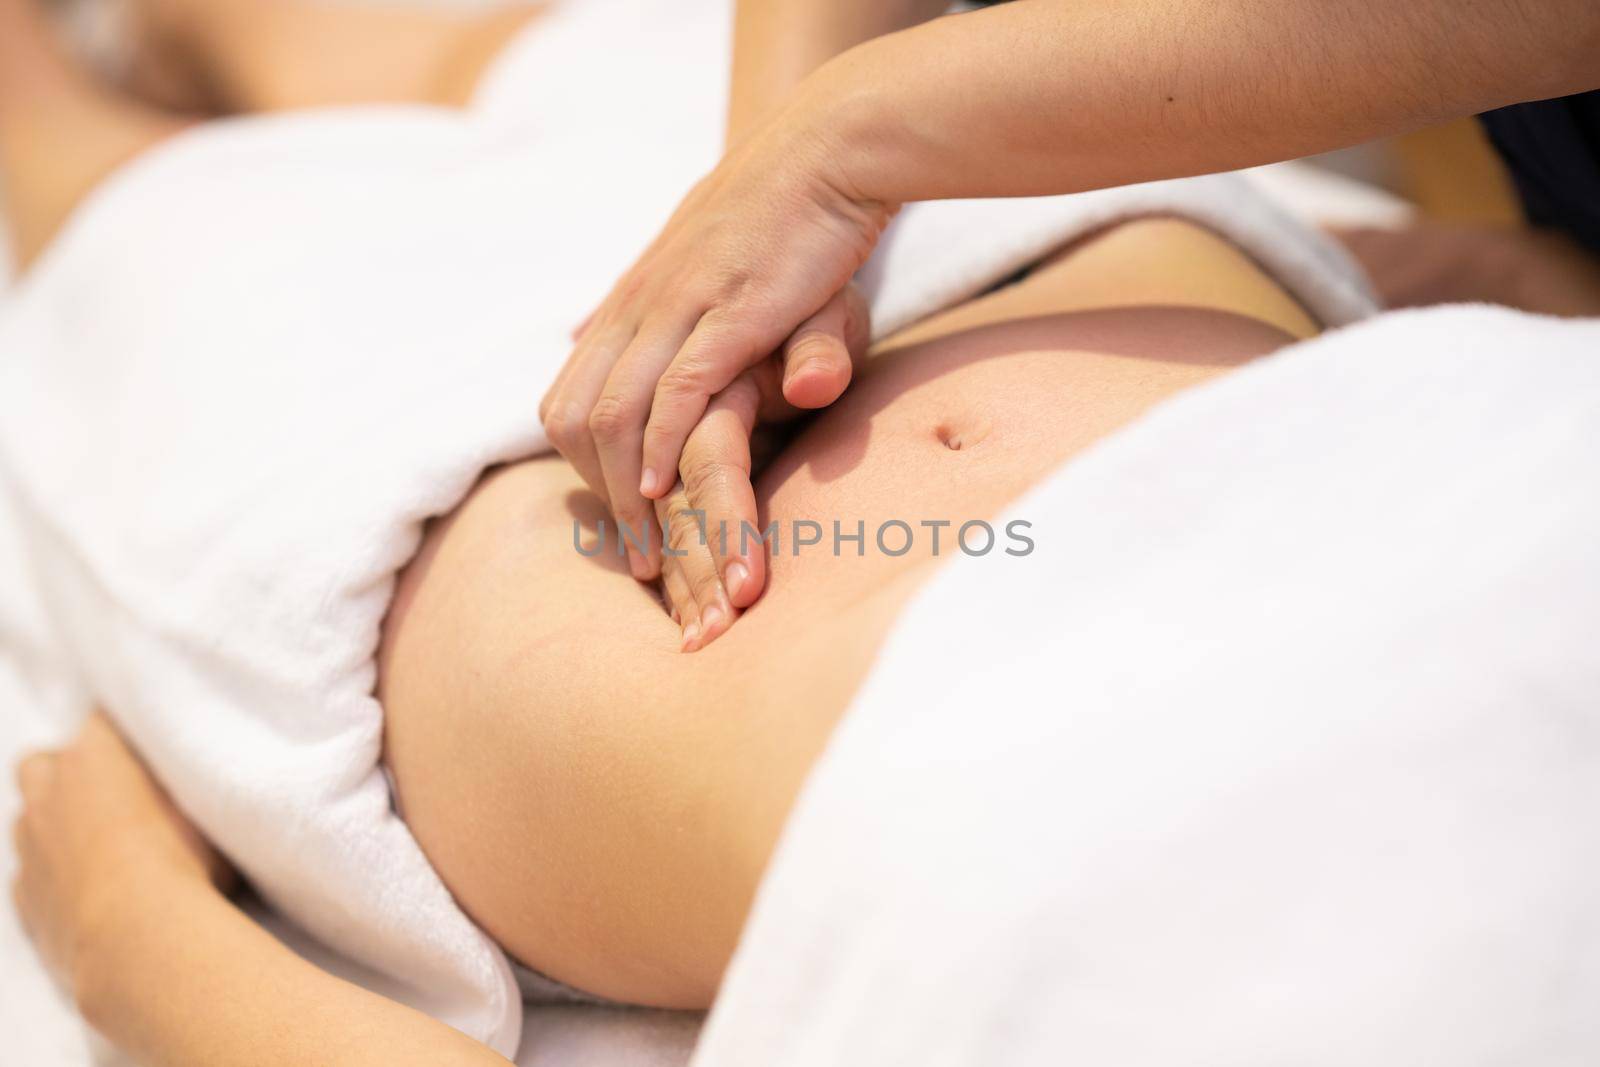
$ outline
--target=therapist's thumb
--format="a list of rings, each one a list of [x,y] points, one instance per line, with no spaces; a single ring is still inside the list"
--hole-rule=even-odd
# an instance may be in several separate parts
[[[790,335],[783,348],[783,396],[795,408],[814,409],[830,405],[842,394],[852,378],[854,364],[865,357],[869,336],[866,301],[852,283],[846,286]]]

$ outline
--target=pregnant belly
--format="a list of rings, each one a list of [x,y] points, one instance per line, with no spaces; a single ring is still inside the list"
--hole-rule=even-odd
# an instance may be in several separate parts
[[[622,560],[573,551],[573,522],[594,522],[597,506],[563,462],[543,458],[489,476],[449,520],[436,525],[404,577],[385,631],[380,671],[388,757],[408,823],[458,901],[517,958],[563,981],[617,999],[670,1006],[703,1006],[713,995],[773,845],[801,784],[907,598],[937,564],[957,553],[960,526],[992,517],[1052,469],[1166,397],[1312,331],[1302,312],[1230,246],[1186,223],[1153,221],[1127,225],[1066,254],[1021,282],[924,323],[887,344],[845,398],[811,424],[759,478],[762,524],[777,523],[768,592],[724,637],[692,656],[677,652],[677,631],[651,593],[627,576]],[[996,527],[994,553],[1022,546]]]

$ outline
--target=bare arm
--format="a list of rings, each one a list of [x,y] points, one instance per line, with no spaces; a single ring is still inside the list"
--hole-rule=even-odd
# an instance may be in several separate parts
[[[105,719],[97,715],[68,749],[29,757],[18,770],[25,808],[15,830],[21,867],[14,893],[21,917],[45,960],[68,981],[89,1023],[139,1062],[154,1067],[271,1067],[312,1064],[340,1067],[391,1067],[402,1064],[488,1067],[508,1061],[442,1023],[328,974],[294,954],[231,904],[211,883],[215,856],[178,814]]]
[[[853,360],[864,354],[868,326],[865,299],[848,285],[798,327],[765,370],[752,368],[720,393],[688,440],[678,472],[663,473],[663,483],[676,482],[688,506],[708,516],[710,529],[757,523],[750,487],[750,438],[754,425],[772,421],[775,412],[826,406],[841,394],[851,378]],[[796,87],[822,64],[857,44],[940,15],[947,0],[738,0],[726,142],[731,147],[780,110]],[[696,650],[724,633],[740,609],[751,606],[766,584],[764,559],[720,550],[720,543],[689,540],[680,560],[661,554],[660,573],[665,604],[682,628],[684,651]],[[603,474],[586,461],[591,449],[574,439],[588,429],[548,418],[550,412],[569,407],[588,413],[589,397],[560,396],[553,390],[540,407],[553,441],[597,490]],[[639,512],[628,513],[624,497],[615,500],[619,516],[637,529]],[[671,506],[668,497],[655,501],[654,512],[663,516]],[[654,558],[634,573],[644,578],[653,573]]]
[[[1591,0],[1194,0],[1021,0],[958,18],[942,19],[862,44],[818,70],[804,88],[803,120],[833,131],[859,198],[888,203],[955,197],[1052,194],[1229,169],[1293,158],[1519,102],[1600,88],[1600,7]]]
[[[948,5],[940,0],[739,0],[736,10],[728,132],[729,144],[782,104],[795,87],[823,63],[865,41],[912,26],[941,14]]]
[[[503,1066],[508,1062],[485,1046],[423,1014],[330,975],[294,954],[206,884],[158,881],[133,887],[114,918],[99,930],[90,955],[92,977],[78,983],[80,1004],[89,1022],[142,1063],[164,1067],[261,1067],[315,1063],[336,1067],[392,1067],[399,1064]]]
[[[817,408],[835,400],[849,380],[842,297],[899,205],[912,200],[1052,194],[1243,167],[1308,154],[1518,101],[1560,95],[1600,86],[1600,4],[1586,0],[1029,0],[921,24],[863,42],[823,64],[772,109],[788,81],[828,48],[868,30],[823,4],[807,15],[799,0],[742,10],[733,141],[722,162],[688,195],[654,242],[597,311],[539,410],[552,442],[629,528],[644,529],[652,506],[682,480],[727,487],[716,494],[690,492],[695,505],[735,529],[752,517],[747,456],[730,433],[709,479],[684,460],[686,444],[717,396],[775,351],[784,348],[783,396],[796,407]],[[696,648],[758,597],[765,578],[753,560],[718,558],[701,612],[718,623],[684,645]],[[654,579],[662,562],[655,548],[629,554],[636,578]],[[893,3],[871,15],[875,28],[923,10]],[[813,37],[788,39],[787,29],[811,18],[825,27]]]

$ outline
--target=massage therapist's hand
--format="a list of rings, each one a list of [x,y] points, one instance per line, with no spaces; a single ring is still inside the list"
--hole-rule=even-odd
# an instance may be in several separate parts
[[[49,969],[75,988],[85,981],[85,958],[93,940],[137,887],[172,885],[174,880],[223,882],[229,876],[227,866],[177,810],[103,715],[91,716],[77,738],[64,749],[28,755],[15,769],[23,808],[12,831],[20,867],[12,891],[18,915]]]
[[[840,319],[841,292],[871,252],[893,210],[888,205],[857,199],[846,186],[830,141],[798,102],[751,132],[693,189],[643,256],[615,286],[584,328],[574,351],[541,405],[540,414],[552,442],[608,504],[616,519],[639,531],[652,513],[650,502],[672,490],[683,447],[713,398],[793,336],[819,335]],[[817,359],[807,345],[796,345],[783,379],[783,394],[795,407],[814,408],[833,402],[848,382],[848,361]],[[628,548],[634,576],[645,581],[659,574],[659,547],[653,540],[647,553]]]
[[[685,444],[673,488],[654,503],[658,525],[666,532],[661,575],[664,602],[682,629],[684,651],[696,651],[727,630],[740,610],[753,604],[766,584],[766,560],[752,478],[776,444],[768,430],[801,415],[805,409],[791,402],[794,367],[821,364],[840,380],[849,381],[853,366],[865,357],[870,339],[866,301],[852,283],[819,314],[786,341],[783,348],[744,372],[711,400]]]

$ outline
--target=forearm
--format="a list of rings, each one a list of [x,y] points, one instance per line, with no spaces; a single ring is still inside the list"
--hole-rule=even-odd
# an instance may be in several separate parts
[[[1593,49],[1600,38],[1600,7],[1591,0],[1491,0],[1469,5],[1457,0],[1357,0],[1341,3],[1310,0],[1026,0],[917,27],[860,45],[821,68],[795,96],[795,117],[833,139],[850,192],[862,199],[890,203],[936,198],[1050,194],[1223,170],[1300,156],[1520,101],[1600,87]]]
[[[155,1067],[261,1067],[315,1063],[332,1067],[393,1067],[398,1064],[459,1065],[503,1065],[507,1062],[484,1046],[427,1016],[336,978],[295,955],[202,881],[161,878],[131,881],[109,915],[97,922],[75,978],[80,1006],[92,1024],[139,1063]]]
[[[861,43],[940,15],[947,5],[941,0],[739,0],[736,10],[732,78],[727,137],[730,144],[784,102],[797,85],[823,63]]]

